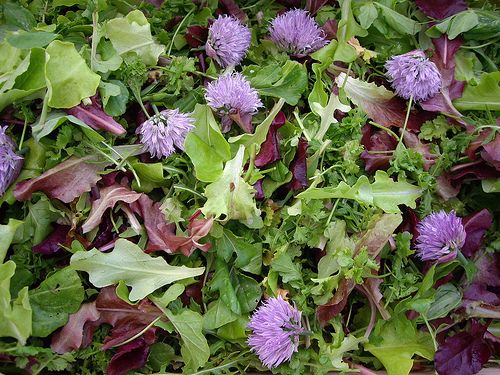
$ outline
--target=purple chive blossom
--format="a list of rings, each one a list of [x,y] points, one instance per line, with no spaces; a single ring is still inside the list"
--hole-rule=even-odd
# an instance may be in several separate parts
[[[252,88],[246,78],[240,73],[237,72],[232,74],[225,74],[221,76],[215,81],[209,83],[206,90],[205,97],[208,105],[222,117],[223,127],[224,133],[229,130],[232,120],[237,121],[242,128],[249,133],[252,129],[248,117],[256,113],[259,107],[262,107],[262,103],[256,90]]]
[[[438,261],[442,262],[451,260],[455,258],[458,252],[464,245],[466,237],[466,233],[462,223],[462,219],[456,216],[454,210],[447,214],[444,210],[439,212],[430,214],[426,217],[417,225],[418,234],[416,247],[417,255],[424,261]]]
[[[299,57],[305,56],[319,49],[328,43],[324,32],[306,10],[299,9],[295,9],[286,12],[276,17],[271,23],[269,28],[270,36],[278,48],[292,55]]]
[[[207,55],[213,58],[220,66],[224,67],[238,65],[244,57],[250,45],[251,39],[251,33],[247,26],[243,25],[236,18],[229,16],[219,16],[208,29],[208,38],[205,46]]]
[[[412,98],[417,102],[425,100],[432,97],[439,92],[441,85],[441,75],[436,65],[426,57],[423,51],[419,50],[415,50],[402,55],[394,56],[386,62],[385,67],[392,86],[398,95],[406,99]]]
[[[160,158],[169,156],[175,152],[175,147],[182,150],[184,149],[184,142],[187,135],[194,127],[193,123],[194,121],[188,114],[182,113],[177,109],[173,110],[166,109],[153,116],[140,125],[136,131],[140,137],[140,141],[148,152],[154,157]]]
[[[23,158],[15,153],[15,145],[11,138],[5,133],[6,127],[0,127],[0,196],[2,196],[8,188],[16,179],[21,171],[24,160]]]
[[[301,312],[285,301],[280,296],[277,298],[270,298],[254,313],[248,326],[253,332],[248,339],[248,343],[252,351],[256,352],[262,362],[266,367],[271,368],[276,367],[286,361],[290,360],[294,352],[297,352],[299,343],[299,335],[305,331],[301,326]]]

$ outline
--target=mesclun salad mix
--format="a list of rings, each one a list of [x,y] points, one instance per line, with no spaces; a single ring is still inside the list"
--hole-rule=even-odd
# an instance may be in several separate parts
[[[435,370],[439,375],[475,374],[485,366],[498,366],[500,342],[500,241],[498,229],[500,181],[500,17],[494,1],[408,0],[246,0],[22,0],[0,2],[0,368],[2,374],[240,374],[244,373],[315,374],[385,371],[390,375],[406,375],[412,370]]]

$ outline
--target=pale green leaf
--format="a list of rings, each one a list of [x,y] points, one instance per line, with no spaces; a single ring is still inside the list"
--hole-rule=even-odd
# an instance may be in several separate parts
[[[32,330],[32,311],[30,306],[27,287],[23,288],[18,294],[17,299],[11,303],[10,285],[11,279],[15,272],[16,266],[14,262],[9,260],[5,263],[0,265],[0,337],[12,337],[19,341],[19,345],[24,345]]]
[[[18,227],[24,223],[21,221],[10,218],[8,224],[4,225],[0,225],[0,264],[4,262],[5,257],[14,237],[15,234]]]
[[[222,134],[219,126],[216,121],[210,108],[206,105],[197,104],[192,116],[195,120],[195,128],[187,136],[184,145],[185,151],[193,163],[195,169],[196,177],[203,182],[212,182],[219,178],[223,170],[223,162],[229,160],[231,156],[229,145]]]
[[[132,301],[142,299],[160,287],[176,281],[201,275],[204,271],[205,267],[194,268],[171,266],[161,257],[152,257],[142,251],[140,247],[124,239],[120,239],[116,241],[114,249],[109,253],[103,253],[96,249],[86,252],[76,252],[71,258],[70,264],[74,269],[87,272],[91,283],[97,287],[103,287],[115,284],[122,280],[132,288],[129,297]]]
[[[47,86],[49,90],[49,96],[48,103],[51,108],[70,108],[79,104],[82,99],[90,97],[95,94],[100,82],[100,76],[90,70],[85,61],[77,51],[73,43],[65,42],[56,40],[47,45],[46,52],[48,59],[46,66],[46,72]]]
[[[116,18],[108,21],[105,26],[105,36],[110,39],[116,51],[121,55],[132,52],[137,54],[148,67],[156,64],[159,56],[165,52],[165,47],[157,43],[152,37],[150,25],[143,13],[139,10],[132,10],[125,18]]]
[[[256,203],[254,198],[255,190],[241,176],[244,164],[244,146],[240,146],[239,150],[234,159],[228,161],[220,178],[206,187],[204,195],[206,196],[207,200],[203,206],[202,211],[205,216],[213,216],[218,219],[222,214],[228,219],[239,220],[251,228],[257,228],[262,226],[262,220],[260,216],[260,210],[256,207]]]
[[[491,111],[500,110],[500,72],[492,72],[490,73],[483,73],[480,77],[479,83],[475,86],[467,85],[463,93],[462,97],[453,101],[453,105],[459,110],[482,110]]]

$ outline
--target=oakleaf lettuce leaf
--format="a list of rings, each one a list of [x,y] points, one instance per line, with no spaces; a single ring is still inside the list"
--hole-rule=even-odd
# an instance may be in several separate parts
[[[129,297],[131,301],[136,301],[144,298],[151,293],[161,287],[176,281],[201,275],[205,271],[204,267],[194,268],[171,266],[161,257],[152,257],[143,252],[140,247],[125,239],[120,239],[116,241],[114,249],[109,253],[103,253],[95,248],[87,252],[79,251],[72,256],[70,263],[73,269],[88,272],[90,281],[93,285],[99,288],[115,284],[122,280],[132,288]]]
[[[297,196],[299,199],[319,199],[338,198],[353,199],[361,203],[378,207],[387,213],[400,213],[398,205],[404,204],[412,208],[416,208],[416,199],[420,197],[423,191],[420,188],[405,181],[394,181],[385,171],[377,171],[375,175],[375,181],[371,184],[367,176],[361,176],[352,187],[342,181],[336,187],[316,188],[310,188]]]
[[[142,12],[138,10],[133,10],[123,18],[116,18],[107,22],[105,26],[105,35],[111,42],[120,56],[130,52],[136,53],[148,67],[156,64],[159,56],[165,52],[165,47],[157,43],[152,37],[150,25]]]

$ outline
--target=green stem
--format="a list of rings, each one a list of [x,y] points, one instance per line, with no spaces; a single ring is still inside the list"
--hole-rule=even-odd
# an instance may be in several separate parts
[[[27,127],[27,119],[25,118],[23,130],[21,136],[21,138],[19,144],[19,152],[22,148],[22,147],[24,140]]]
[[[250,147],[251,147],[250,152],[250,157],[249,166],[245,174],[244,179],[245,182],[248,182],[251,176],[255,166],[256,148],[256,146],[254,142]]]
[[[433,329],[430,325],[427,319],[424,315],[422,315],[422,319],[423,319],[427,327],[432,339],[435,351],[439,350],[438,349],[438,345],[436,340],[435,333]]]
[[[97,30],[98,26],[98,20],[99,16],[97,10],[92,13],[92,24],[93,30],[92,34],[91,53],[90,66],[92,71],[95,71],[96,52],[98,41],[98,34]]]
[[[409,99],[407,110],[402,132],[400,137],[399,138],[398,146],[403,143],[404,134],[405,134],[409,118],[411,109],[413,102],[413,95],[411,95]]]
[[[120,343],[113,346],[113,347],[117,347],[125,345],[125,344],[129,343],[142,335],[157,322],[163,317],[161,315],[159,316],[149,324],[142,330],[135,335],[124,341]]]
[[[193,9],[189,11],[179,24],[175,31],[173,35],[167,52],[167,56],[170,56],[175,38],[179,32],[180,30],[180,29],[191,14],[193,13],[194,9]]]
[[[370,124],[389,133],[391,135],[397,140],[401,139],[400,138],[397,134],[390,129],[382,125],[372,121],[370,121]]]

